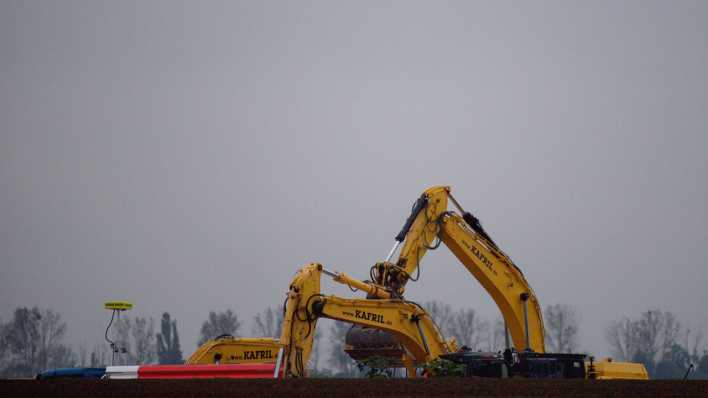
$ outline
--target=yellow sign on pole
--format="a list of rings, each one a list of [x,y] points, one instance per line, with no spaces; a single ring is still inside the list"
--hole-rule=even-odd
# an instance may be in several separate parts
[[[109,301],[111,302],[106,302],[104,305],[105,309],[112,310],[123,311],[132,309],[133,305],[132,303],[125,301]]]

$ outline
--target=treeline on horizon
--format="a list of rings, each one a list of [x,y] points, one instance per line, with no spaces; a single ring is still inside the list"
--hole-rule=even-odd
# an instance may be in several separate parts
[[[9,378],[32,377],[45,370],[68,367],[104,367],[110,365],[163,364],[183,364],[185,359],[180,342],[177,320],[172,318],[168,312],[162,314],[157,332],[154,318],[140,317],[123,317],[114,322],[107,336],[115,343],[112,348],[107,341],[95,342],[92,347],[81,346],[73,348],[64,342],[68,328],[59,313],[51,309],[17,307],[7,322],[0,321],[0,377]],[[708,379],[708,351],[702,343],[702,335],[686,329],[672,312],[650,309],[633,318],[627,317],[612,322],[605,332],[606,342],[614,360],[640,362],[645,365],[652,379],[675,379],[683,377],[691,365],[694,371],[688,377]],[[480,317],[473,308],[454,309],[451,305],[436,301],[429,301],[424,306],[446,338],[455,338],[459,347],[465,346],[473,351],[499,352],[505,347],[504,323],[500,318],[493,321]],[[350,327],[349,323],[334,321],[328,329],[326,343],[322,339],[324,329],[319,327],[308,368],[313,377],[362,377],[361,368],[343,351],[345,337]],[[547,352],[570,353],[583,352],[578,342],[579,314],[573,306],[556,304],[544,308],[545,339]],[[240,337],[245,324],[232,309],[224,311],[210,311],[201,327],[198,345],[223,334]],[[279,337],[283,314],[282,307],[268,307],[253,318],[251,337]],[[327,353],[326,363],[321,363],[322,352]]]

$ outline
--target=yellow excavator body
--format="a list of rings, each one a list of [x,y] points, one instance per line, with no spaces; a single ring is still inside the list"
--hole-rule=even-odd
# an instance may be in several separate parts
[[[649,378],[648,373],[644,365],[640,363],[622,362],[617,362],[613,361],[609,358],[608,358],[598,362],[586,362],[586,371],[590,379],[604,380],[623,379],[648,380]]]
[[[237,338],[230,336],[220,336],[220,337],[210,340],[201,345],[187,360],[185,364],[189,365],[202,364],[233,364],[256,363],[276,363],[279,351],[283,346],[276,338]]]

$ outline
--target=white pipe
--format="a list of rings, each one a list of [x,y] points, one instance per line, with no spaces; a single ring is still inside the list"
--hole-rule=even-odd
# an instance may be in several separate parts
[[[283,356],[284,349],[285,348],[281,347],[278,352],[278,354],[275,368],[274,375],[273,377],[277,380],[278,376],[280,369],[281,364]]]

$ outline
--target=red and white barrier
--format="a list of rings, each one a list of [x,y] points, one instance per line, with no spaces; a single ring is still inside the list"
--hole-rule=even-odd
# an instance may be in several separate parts
[[[109,379],[138,379],[138,370],[140,366],[108,366],[103,377]]]
[[[133,366],[110,366],[106,368],[106,372],[104,378],[111,379],[163,379],[228,378],[248,379],[267,378],[276,378],[275,372],[276,364],[230,364],[228,365],[155,365]],[[282,370],[280,370],[278,376],[282,378]]]
[[[248,379],[265,378],[274,378],[275,364],[232,364],[228,365],[173,365],[143,366],[138,369],[138,379],[177,379],[200,378],[244,378]]]

